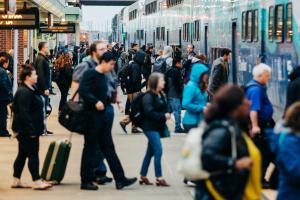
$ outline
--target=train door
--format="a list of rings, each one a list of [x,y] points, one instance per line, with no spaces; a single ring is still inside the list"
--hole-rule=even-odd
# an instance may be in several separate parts
[[[183,30],[179,29],[179,45],[181,48],[182,44],[182,31]]]
[[[204,51],[206,56],[208,56],[208,24],[205,25],[204,36]]]
[[[169,30],[167,30],[167,39],[166,37],[167,41],[167,45],[169,45]]]
[[[145,45],[147,45],[147,32],[145,30],[145,37],[144,35],[145,39]]]
[[[156,43],[155,45],[155,37],[156,39],[155,30],[153,33],[153,45],[155,48]]]
[[[237,84],[237,23],[238,22],[234,21],[232,23],[232,48],[231,46],[232,51],[231,66],[232,80],[234,84]]]

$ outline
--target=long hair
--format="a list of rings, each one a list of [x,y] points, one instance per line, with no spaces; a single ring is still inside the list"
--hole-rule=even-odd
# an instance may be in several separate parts
[[[148,86],[147,90],[153,92],[153,93],[157,93],[157,91],[158,83],[160,79],[164,79],[164,75],[161,73],[153,72],[155,73],[152,73],[149,77],[148,82]]]
[[[245,97],[244,95],[244,91],[239,87],[234,85],[230,85],[228,84],[219,89],[217,93],[214,96],[213,100],[210,105],[209,105],[205,114],[205,120],[208,124],[209,123],[214,120],[229,117],[229,116],[238,106],[242,105],[243,101]]]
[[[293,104],[288,108],[284,118],[286,125],[290,128],[295,132],[300,133],[300,102],[297,102]]]

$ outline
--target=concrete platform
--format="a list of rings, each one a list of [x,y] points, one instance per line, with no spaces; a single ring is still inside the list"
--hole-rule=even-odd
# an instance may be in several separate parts
[[[0,184],[0,200],[94,200],[149,200],[193,200],[192,193],[193,188],[184,186],[182,182],[183,178],[176,172],[176,165],[185,136],[172,136],[171,138],[163,140],[164,151],[162,164],[164,176],[168,182],[172,185],[170,188],[161,188],[154,186],[141,186],[137,184],[132,187],[120,191],[116,191],[114,183],[104,186],[100,186],[100,190],[96,191],[84,191],[80,190],[80,178],[79,173],[83,142],[82,136],[74,134],[72,140],[72,148],[66,174],[62,184],[47,191],[34,191],[30,189],[9,189],[12,182],[13,163],[17,153],[17,141],[6,138],[0,138],[0,175],[1,179]],[[135,135],[130,134],[126,135],[123,133],[118,123],[124,115],[116,110],[116,116],[113,129],[113,135],[117,151],[127,175],[129,177],[139,176],[139,172],[146,148],[147,140],[143,134]],[[58,124],[57,119],[57,109],[59,93],[56,89],[57,96],[50,96],[54,110],[47,123],[49,130],[56,133],[52,136],[45,136],[40,138],[40,169],[43,164],[46,152],[51,141],[66,138],[71,134]],[[31,183],[31,177],[26,165],[23,174],[23,181],[29,184]],[[149,177],[151,181],[155,181],[154,173],[153,162],[149,171]]]

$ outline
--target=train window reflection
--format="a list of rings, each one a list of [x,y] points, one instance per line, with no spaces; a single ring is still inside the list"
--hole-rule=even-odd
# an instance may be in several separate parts
[[[246,18],[246,12],[243,12],[242,15],[242,41],[245,41],[246,39],[246,23],[247,25],[246,21],[247,23]]]
[[[183,26],[183,40],[185,41],[189,41],[190,30],[189,29],[189,23],[185,23]]]
[[[195,42],[196,41],[200,41],[200,21],[198,20],[194,22],[194,35],[193,33],[194,37]]]
[[[290,4],[287,4],[287,10],[286,25],[286,41],[288,42],[292,42],[293,34],[293,25],[292,27],[293,22],[292,17],[293,19],[293,10],[292,10],[293,8],[292,3],[288,3]]]
[[[283,42],[283,5],[278,5],[275,10],[276,16],[276,41],[280,43]]]
[[[258,34],[259,30],[258,32],[258,18],[259,20],[258,15],[258,10],[254,10],[253,15],[254,13],[253,19],[254,17],[254,34],[253,38],[255,39],[252,39],[256,42],[257,42],[259,37]]]
[[[273,41],[274,31],[273,33],[274,28],[274,24],[273,26],[274,20],[273,22],[274,18],[274,8],[272,5],[269,9],[269,21],[268,25],[269,23],[268,31],[268,35],[269,41]]]
[[[252,42],[252,11],[247,11],[247,40],[248,42]]]
[[[160,35],[161,37],[160,31],[160,27],[157,27],[156,30],[156,39],[159,40],[160,40]]]
[[[165,41],[165,27],[161,27],[161,38],[159,38],[163,41]]]

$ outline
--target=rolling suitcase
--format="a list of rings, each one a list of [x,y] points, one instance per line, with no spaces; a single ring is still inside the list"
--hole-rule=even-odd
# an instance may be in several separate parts
[[[62,140],[51,142],[51,143],[48,150],[44,163],[41,175],[41,178],[45,180],[46,181],[50,181],[54,183],[55,184],[60,184],[64,176],[66,169],[68,161],[71,148],[71,140],[64,139],[66,140]]]

